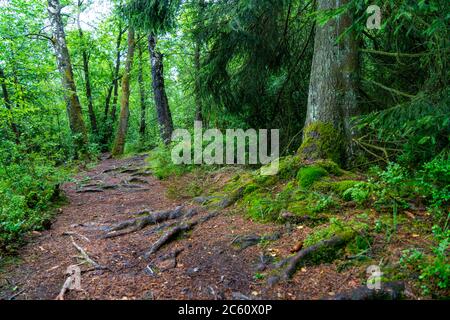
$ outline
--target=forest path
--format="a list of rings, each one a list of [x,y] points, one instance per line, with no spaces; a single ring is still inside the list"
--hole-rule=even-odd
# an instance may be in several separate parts
[[[29,299],[56,299],[67,278],[66,271],[69,266],[79,265],[81,269],[81,291],[67,290],[63,299],[297,299],[316,299],[357,284],[357,270],[349,270],[346,274],[338,273],[334,265],[323,265],[302,270],[290,283],[281,283],[272,288],[267,287],[267,281],[260,275],[265,268],[265,260],[288,255],[293,244],[306,236],[308,228],[292,228],[275,224],[261,224],[250,221],[239,215],[232,215],[225,211],[198,225],[161,248],[158,252],[146,257],[144,253],[168,230],[180,219],[168,221],[117,237],[105,238],[109,226],[138,217],[137,212],[171,210],[181,206],[188,210],[195,207],[189,203],[182,203],[166,198],[166,186],[145,170],[145,155],[124,159],[104,159],[93,169],[80,173],[75,177],[76,181],[64,184],[62,188],[68,199],[68,204],[62,207],[50,230],[32,234],[27,245],[19,251],[20,264],[10,266],[0,276],[0,298]],[[105,268],[95,268],[80,256],[80,248],[96,263]],[[256,237],[279,234],[277,238],[262,244]],[[197,208],[198,214],[193,218],[198,219],[210,214],[204,208]],[[235,242],[244,239],[248,245],[237,249]]]

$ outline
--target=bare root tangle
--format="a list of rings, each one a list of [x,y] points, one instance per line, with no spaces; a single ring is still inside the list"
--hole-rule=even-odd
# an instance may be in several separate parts
[[[182,217],[184,214],[182,205],[176,208],[177,209],[151,213],[146,216],[128,220],[114,225],[108,229],[108,233],[102,237],[105,238],[111,238],[120,236],[128,234],[139,231],[143,229],[147,226],[157,224],[165,221],[170,220],[176,219]],[[123,230],[129,228],[129,229],[122,232],[116,232]]]
[[[75,247],[80,253],[85,261],[90,264],[97,270],[104,270],[109,268],[102,266],[89,257],[89,256],[85,250],[82,247],[75,243],[75,242],[72,236],[71,237],[72,243]]]
[[[184,232],[188,231],[192,229],[196,226],[205,222],[218,215],[219,212],[215,211],[215,212],[209,214],[203,217],[196,220],[182,223],[169,230],[158,239],[144,255],[145,258],[147,258],[158,251],[161,247],[170,242],[180,234]]]
[[[279,276],[274,276],[268,279],[269,285],[273,285],[277,283],[280,279],[287,280],[291,278],[294,274],[301,263],[305,260],[309,258],[314,254],[325,248],[337,248],[341,247],[350,241],[349,237],[337,236],[332,237],[332,238],[318,242],[318,243],[306,248],[301,250],[294,255],[288,258],[281,261],[278,265],[278,267],[284,267]]]
[[[402,295],[405,290],[405,284],[400,281],[392,282],[382,283],[380,289],[370,289],[366,286],[360,286],[352,290],[337,294],[337,295],[331,298],[327,298],[327,300],[396,300],[401,299]]]

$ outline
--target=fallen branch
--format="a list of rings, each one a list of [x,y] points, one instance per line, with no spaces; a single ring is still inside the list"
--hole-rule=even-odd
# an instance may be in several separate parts
[[[109,232],[102,238],[111,238],[121,236],[139,231],[143,229],[147,226],[157,224],[169,220],[173,220],[179,218],[184,214],[182,205],[173,210],[162,211],[160,212],[152,213],[147,216],[128,220],[114,225],[107,230]],[[122,232],[117,232],[125,229],[129,229]],[[145,212],[141,212],[141,214]]]
[[[157,252],[161,247],[170,242],[180,234],[190,230],[196,226],[205,222],[218,215],[218,212],[216,211],[196,220],[182,223],[171,229],[159,238],[144,255],[145,258],[147,258],[151,255]]]

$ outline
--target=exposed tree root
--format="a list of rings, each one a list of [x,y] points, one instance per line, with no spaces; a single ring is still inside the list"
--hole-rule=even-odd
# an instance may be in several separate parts
[[[183,222],[171,229],[160,237],[143,256],[147,258],[158,251],[161,247],[170,242],[180,234],[188,231],[192,229],[196,226],[205,222],[218,215],[218,212],[216,211],[196,220],[187,222]]]
[[[337,294],[337,295],[331,298],[327,298],[327,300],[397,300],[401,298],[405,289],[405,286],[403,282],[390,282],[381,284],[381,289],[370,289],[366,286],[360,286],[352,290]]]
[[[67,291],[70,290],[70,289],[72,285],[74,280],[73,279],[73,275],[69,275],[65,281],[61,289],[59,294],[58,295],[55,299],[56,300],[64,300],[64,296]]]
[[[100,193],[104,191],[103,189],[95,188],[85,188],[87,189],[82,189],[75,192],[77,193]]]
[[[108,269],[108,268],[101,265],[96,262],[91,258],[89,256],[85,250],[82,247],[75,243],[75,242],[72,236],[71,237],[72,243],[75,247],[78,250],[85,261],[90,264],[97,270],[103,270]]]
[[[147,226],[157,224],[165,221],[170,220],[176,219],[182,217],[184,214],[182,205],[173,210],[161,211],[162,212],[151,213],[146,216],[128,220],[117,224],[110,227],[107,234],[102,237],[105,238],[111,238],[121,236],[139,231],[143,229]],[[122,232],[117,232],[125,229],[129,229]],[[145,212],[140,212],[141,215]]]
[[[274,285],[280,280],[288,280],[293,276],[300,264],[304,262],[309,259],[313,255],[324,249],[328,249],[339,248],[343,246],[351,240],[349,237],[339,236],[334,236],[332,238],[318,242],[318,243],[306,248],[301,250],[294,255],[288,258],[281,261],[277,266],[280,267],[285,267],[278,276],[270,277],[268,281],[270,285]]]
[[[75,232],[70,232],[68,231],[63,233],[64,236],[77,236],[77,237],[82,239],[88,242],[90,242],[90,239],[85,236]]]
[[[230,197],[224,199],[218,203],[218,207],[223,209],[227,208],[232,205],[239,200],[243,196],[244,192],[244,188],[242,187],[236,191],[231,194]]]

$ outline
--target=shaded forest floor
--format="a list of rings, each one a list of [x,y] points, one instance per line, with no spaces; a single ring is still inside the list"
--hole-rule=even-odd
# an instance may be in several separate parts
[[[5,267],[0,274],[0,299],[56,299],[67,277],[66,271],[69,266],[80,264],[82,291],[70,290],[63,295],[65,299],[316,299],[332,297],[339,292],[359,286],[367,279],[366,266],[357,264],[344,268],[332,263],[302,267],[289,282],[284,281],[269,287],[266,276],[262,275],[267,261],[288,256],[295,244],[303,241],[311,230],[308,226],[270,223],[258,223],[226,209],[220,210],[217,215],[193,228],[148,257],[144,255],[170,226],[170,222],[162,222],[122,236],[105,238],[108,226],[138,217],[137,212],[171,210],[181,206],[186,210],[196,208],[199,218],[207,216],[209,212],[205,207],[199,207],[188,198],[180,200],[167,197],[169,182],[157,180],[146,168],[145,155],[120,160],[104,159],[94,168],[78,174],[74,181],[61,186],[69,202],[61,208],[50,230],[33,233],[19,253],[18,261]],[[101,267],[97,268],[80,258],[76,245]],[[187,182],[180,179],[175,183],[182,184]],[[411,237],[404,235],[405,241],[410,241]],[[261,241],[261,235],[271,240]]]

